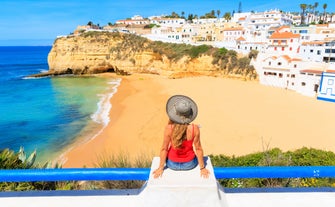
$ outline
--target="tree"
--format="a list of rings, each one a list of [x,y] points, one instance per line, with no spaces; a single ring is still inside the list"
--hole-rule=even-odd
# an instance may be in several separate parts
[[[307,15],[308,20],[307,18],[307,24],[311,23],[310,22],[310,19],[313,8],[313,5],[309,4],[311,5],[308,5],[307,7],[309,11],[308,12],[308,17]]]
[[[187,20],[192,22],[195,17],[194,18],[193,14],[189,14]]]
[[[318,7],[319,3],[317,2],[315,2],[313,8],[314,18],[316,18],[317,12],[316,8]],[[315,22],[315,19],[314,20]]]
[[[323,23],[326,23],[327,18],[326,20],[326,14],[327,4],[326,3],[324,4],[323,5],[324,12],[323,17]]]
[[[170,16],[172,18],[179,18],[179,16],[176,12],[172,12]]]
[[[302,11],[301,14],[301,25],[304,25],[305,23],[305,13],[307,8],[307,4],[300,4],[300,7]]]
[[[210,14],[210,15],[215,17],[215,11],[213,9]]]
[[[224,17],[224,18],[227,22],[231,20],[231,13],[230,12],[226,12],[223,17]]]
[[[242,5],[241,1],[239,2],[238,13],[242,13]]]
[[[217,12],[217,17],[220,18],[221,11],[219,10],[215,11]]]
[[[185,15],[184,17],[185,13],[183,10],[181,13],[181,17],[185,19]]]
[[[215,12],[213,9],[210,13],[206,13],[205,15],[200,17],[201,19],[212,18],[216,18],[215,13]]]

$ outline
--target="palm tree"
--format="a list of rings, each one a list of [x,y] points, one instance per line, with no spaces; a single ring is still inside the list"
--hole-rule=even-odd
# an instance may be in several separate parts
[[[323,23],[326,23],[326,14],[327,4],[326,3],[324,4],[323,5],[324,12],[323,17],[324,15],[323,19]]]
[[[185,16],[184,18],[185,12],[183,10],[181,13],[181,17],[185,19]]]
[[[304,25],[305,23],[305,13],[307,6],[307,4],[300,4],[300,8],[302,9],[301,16],[301,25]]]
[[[215,11],[213,9],[210,13],[211,16],[215,17]]]
[[[308,10],[307,23],[308,25],[310,23],[310,19],[313,8],[313,4],[312,6],[311,4],[307,6]]]
[[[217,12],[217,17],[220,18],[221,11],[219,10],[215,11]]]
[[[319,3],[317,2],[315,2],[313,8],[314,17],[315,19],[316,17],[317,12],[316,8],[318,7]],[[314,23],[316,20],[314,19]]]
[[[192,22],[194,18],[195,18],[193,14],[189,14],[187,20],[191,22]]]

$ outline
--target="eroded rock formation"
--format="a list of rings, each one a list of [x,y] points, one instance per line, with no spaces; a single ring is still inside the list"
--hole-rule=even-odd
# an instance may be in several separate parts
[[[212,63],[212,57],[207,55],[202,55],[196,58],[192,58],[186,55],[178,59],[173,59],[166,54],[162,54],[153,48],[147,47],[150,41],[143,38],[127,34],[104,32],[93,32],[86,33],[76,36],[61,37],[56,39],[48,56],[49,73],[54,74],[92,74],[106,72],[116,72],[126,74],[134,72],[144,72],[161,74],[165,73],[188,72],[199,74],[207,74],[218,69]]]

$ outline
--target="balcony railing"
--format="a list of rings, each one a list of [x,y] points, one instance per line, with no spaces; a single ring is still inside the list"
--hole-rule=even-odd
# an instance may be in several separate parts
[[[149,178],[150,168],[69,168],[65,168],[63,169],[36,169],[4,170],[0,170],[0,182],[21,182],[44,181],[69,181],[92,180],[148,180]],[[214,174],[216,179],[246,178],[316,178],[335,177],[335,166],[275,166],[271,166],[269,167],[214,167]]]

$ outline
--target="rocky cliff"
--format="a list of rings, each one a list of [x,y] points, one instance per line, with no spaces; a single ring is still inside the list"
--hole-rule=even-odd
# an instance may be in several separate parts
[[[153,45],[151,41],[144,38],[133,35],[127,34],[104,32],[88,32],[80,35],[63,37],[56,39],[48,56],[49,74],[91,74],[105,72],[118,72],[122,73],[143,72],[162,74],[169,74],[177,72],[191,72],[201,74],[207,74],[218,70],[217,66],[212,64],[213,59],[211,55],[203,54],[193,57],[186,55],[179,56],[168,48],[162,49],[163,46]]]

